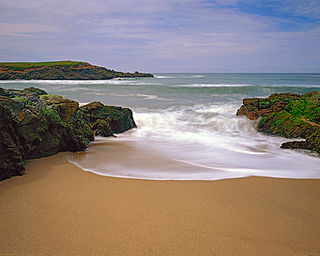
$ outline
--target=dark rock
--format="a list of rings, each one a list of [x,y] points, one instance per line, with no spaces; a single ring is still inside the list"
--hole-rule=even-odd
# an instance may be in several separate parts
[[[294,141],[290,142],[286,142],[281,145],[281,148],[286,149],[309,149],[307,144],[306,141]]]
[[[114,135],[110,126],[107,121],[106,121],[102,119],[97,119],[93,125],[92,128],[93,129],[96,136],[101,136],[105,137],[114,136]]]
[[[93,133],[87,118],[78,107],[78,103],[70,100],[49,101],[41,100],[37,94],[45,95],[39,91],[20,91],[16,90],[11,92],[17,97],[11,98],[0,96],[0,102],[1,106],[7,106],[7,112],[11,114],[1,115],[3,125],[5,125],[5,121],[14,123],[10,129],[11,133],[15,135],[14,139],[9,140],[19,144],[20,155],[15,147],[13,154],[18,158],[23,168],[23,160],[49,156],[61,151],[78,151],[86,149],[90,141],[93,140]],[[11,152],[6,145],[2,147],[4,148],[1,152],[1,157],[6,157],[7,152]],[[9,132],[1,128],[0,132],[1,136],[11,138],[6,134]],[[34,96],[38,96],[38,102],[30,101]],[[11,175],[0,175],[4,179]],[[16,168],[18,173],[21,173],[20,169]],[[1,173],[8,173],[8,171],[4,172],[2,169]],[[14,163],[13,159],[8,161]],[[5,116],[8,120],[4,121]]]
[[[0,96],[8,96],[7,92],[2,88],[0,88]]]
[[[81,108],[88,117],[93,127],[97,120],[102,120],[106,121],[109,125],[113,133],[121,133],[136,127],[133,117],[132,111],[127,108],[118,107],[114,106],[106,106],[99,102],[94,102],[81,107]]]
[[[23,155],[23,149],[19,139],[16,133],[17,127],[17,123],[13,118],[11,112],[8,107],[7,107],[0,102],[0,180],[2,180],[13,176],[20,175],[24,174]]]
[[[40,95],[38,96],[43,95],[47,95],[47,93],[45,91],[38,88],[30,87],[31,88],[27,88],[23,89],[23,92],[33,94]]]
[[[306,142],[307,144],[309,149],[318,153],[320,153],[320,129],[319,129],[313,133],[309,136],[307,137]]]
[[[78,151],[85,150],[90,142],[94,139],[94,134],[101,136],[114,136],[113,133],[123,132],[136,126],[130,109],[110,106],[105,106],[101,103],[95,102],[79,108],[79,103],[56,95],[47,95],[46,92],[36,88],[29,88],[22,90],[0,90],[0,94],[5,95],[0,97],[0,180],[16,175],[21,175],[24,171],[23,162],[24,160],[49,156],[62,151]]]

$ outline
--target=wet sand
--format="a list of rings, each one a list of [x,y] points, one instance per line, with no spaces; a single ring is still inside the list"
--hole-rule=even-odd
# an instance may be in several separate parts
[[[65,160],[69,153],[61,153],[52,157],[27,162],[27,175],[15,177],[0,183],[0,255],[221,255],[287,255],[316,256],[320,254],[320,180],[302,180],[253,177],[215,181],[152,181],[104,177],[83,171]]]

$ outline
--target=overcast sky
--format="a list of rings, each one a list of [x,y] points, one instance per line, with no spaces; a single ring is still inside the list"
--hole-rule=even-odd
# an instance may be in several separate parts
[[[80,60],[122,71],[163,72],[320,72],[320,0],[220,0],[212,1],[190,0],[83,0],[0,0],[0,61],[37,61],[60,60]]]

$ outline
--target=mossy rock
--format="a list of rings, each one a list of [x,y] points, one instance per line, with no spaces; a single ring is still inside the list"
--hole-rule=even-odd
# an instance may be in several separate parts
[[[46,94],[48,95],[40,95],[40,98],[41,100],[50,101],[48,102],[52,101],[54,102],[55,101],[63,99],[63,97],[58,95]]]
[[[20,175],[24,174],[25,169],[24,168],[24,162],[23,164],[24,159],[23,148],[18,136],[16,132],[17,127],[17,123],[13,117],[11,112],[9,108],[0,101],[0,180],[2,180],[13,176]]]
[[[306,93],[304,95],[300,95],[291,93],[273,94],[265,99],[253,98],[255,99],[244,99],[243,104],[237,112],[237,115],[246,115],[249,119],[253,119],[261,118],[257,127],[258,131],[270,134],[282,136],[289,138],[303,138],[307,140],[304,142],[289,142],[282,145],[283,148],[297,148],[310,149],[319,153],[320,135],[319,137],[320,123],[320,92],[315,91]]]
[[[88,117],[93,127],[97,120],[102,120],[106,121],[111,128],[113,133],[121,133],[126,131],[132,128],[136,127],[131,109],[114,106],[106,106],[99,102],[95,102],[82,106],[81,108]]]
[[[78,151],[85,150],[88,146],[89,142],[94,139],[94,134],[101,136],[112,136],[114,132],[122,132],[135,127],[131,109],[109,106],[105,106],[100,103],[95,103],[83,108],[79,108],[79,103],[56,95],[47,95],[46,92],[36,88],[29,88],[22,90],[15,90],[11,89],[7,90],[0,88],[0,146],[0,180],[16,175],[23,174],[24,170],[23,163],[24,160],[49,156],[62,151]]]

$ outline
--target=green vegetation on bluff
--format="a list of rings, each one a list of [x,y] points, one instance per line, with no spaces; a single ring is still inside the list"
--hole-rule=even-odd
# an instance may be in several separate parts
[[[125,78],[126,77],[132,78],[139,77],[153,77],[152,74],[141,73],[137,72],[133,73],[128,73],[120,72],[112,70],[97,66],[92,65],[86,62],[74,61],[54,61],[52,62],[0,62],[0,80],[103,80],[121,77]]]
[[[83,62],[75,61],[54,61],[50,62],[0,62],[0,66],[4,66],[12,68],[14,70],[21,71],[25,69],[32,68],[42,67],[47,66],[62,66],[66,67],[75,66],[78,64],[82,63]]]

